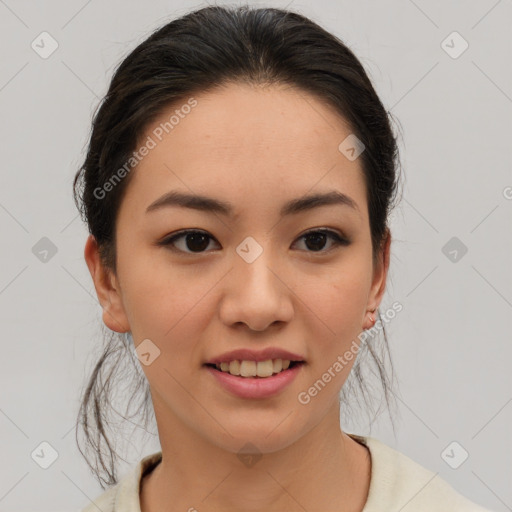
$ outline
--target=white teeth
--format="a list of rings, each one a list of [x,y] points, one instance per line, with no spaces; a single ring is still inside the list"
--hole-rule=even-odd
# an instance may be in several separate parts
[[[257,376],[262,377],[268,377],[272,375],[273,373],[273,363],[272,359],[270,359],[265,361],[259,362],[257,364],[256,372]]]
[[[229,367],[228,371],[233,375],[237,376],[240,375],[240,362],[238,361],[233,361],[229,363],[228,362]]]
[[[246,377],[269,377],[274,374],[278,373],[289,368],[290,364],[290,360],[275,359],[275,360],[270,359],[268,360],[259,362],[246,360],[241,361],[237,360],[216,364],[216,368],[224,372],[228,372],[232,375]]]
[[[252,377],[257,375],[257,363],[254,361],[247,361],[243,360],[240,364],[240,375],[243,377]]]

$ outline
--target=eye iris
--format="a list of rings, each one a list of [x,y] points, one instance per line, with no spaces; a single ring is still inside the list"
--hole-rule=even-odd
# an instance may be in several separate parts
[[[306,240],[309,241],[309,240],[313,240],[313,247],[317,246],[319,243],[320,247],[315,247],[319,250],[321,250],[325,245],[325,243],[327,235],[325,233],[319,232],[315,232],[317,233],[313,233],[306,236]],[[310,244],[306,241],[306,245],[310,248]]]
[[[186,235],[186,244],[188,249],[199,252],[205,249],[208,245],[209,241],[209,237],[202,233],[190,233]]]

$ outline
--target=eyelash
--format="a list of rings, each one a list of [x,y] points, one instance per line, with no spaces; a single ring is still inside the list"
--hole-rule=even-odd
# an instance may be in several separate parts
[[[314,229],[305,233],[298,238],[299,240],[313,234],[318,234],[318,233],[327,235],[333,242],[333,246],[331,249],[316,251],[305,251],[314,254],[318,254],[327,253],[340,246],[348,246],[351,242],[347,239],[343,237],[336,232],[329,229]],[[183,254],[192,255],[201,255],[209,251],[195,252],[191,252],[183,251],[172,246],[177,240],[183,238],[187,235],[196,233],[207,235],[210,239],[214,240],[216,239],[207,233],[207,232],[199,230],[184,230],[166,238],[156,245],[168,247],[172,250]]]

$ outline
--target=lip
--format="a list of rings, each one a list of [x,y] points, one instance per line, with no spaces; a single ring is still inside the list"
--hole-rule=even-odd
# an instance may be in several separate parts
[[[248,349],[239,349],[224,353],[205,362],[205,364],[219,364],[223,362],[230,362],[236,360],[244,360],[260,362],[261,361],[265,361],[271,359],[283,359],[293,361],[300,361],[305,362],[304,358],[299,355],[282,349],[277,347],[269,347],[260,351]]]
[[[292,383],[305,364],[297,364],[272,376],[263,378],[234,376],[228,373],[218,370],[211,366],[204,366],[216,380],[222,387],[232,394],[245,399],[264,399],[276,395],[281,392]]]

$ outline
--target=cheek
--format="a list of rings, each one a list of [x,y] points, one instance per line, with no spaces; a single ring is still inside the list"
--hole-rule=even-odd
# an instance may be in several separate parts
[[[303,296],[307,297],[305,312],[312,322],[307,326],[308,333],[314,333],[314,342],[311,346],[311,356],[313,364],[310,370],[314,376],[313,382],[320,378],[325,384],[327,391],[317,393],[317,388],[302,390],[316,394],[311,394],[312,400],[320,410],[324,408],[327,402],[336,401],[339,393],[349,375],[356,360],[360,341],[358,337],[362,331],[362,320],[366,304],[368,288],[368,283],[364,273],[353,273],[340,271],[335,279],[324,282],[323,286],[317,287],[314,292]],[[307,290],[302,291],[304,295]]]
[[[323,276],[322,279],[314,278],[300,282],[297,294],[313,314],[312,318],[320,325],[324,334],[323,339],[334,342],[345,341],[349,337],[359,334],[362,328],[362,321],[370,287],[369,269],[363,264],[346,262],[346,265],[340,265],[327,275]]]
[[[218,280],[216,276],[201,275],[155,262],[151,264],[134,258],[130,261],[126,261],[125,269],[130,269],[120,277],[123,286],[123,302],[135,341],[148,338],[155,342],[161,350],[171,350],[179,356],[191,350],[193,340],[201,338],[198,335],[210,320],[211,298],[209,292]]]

